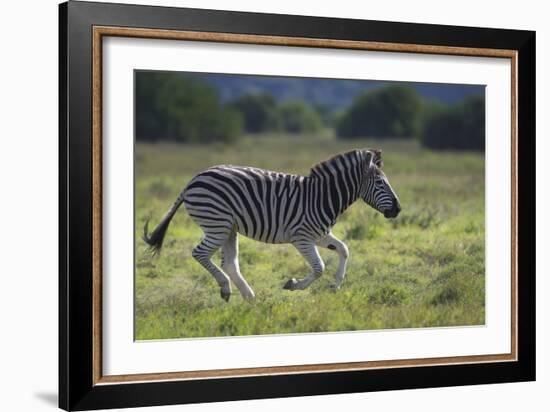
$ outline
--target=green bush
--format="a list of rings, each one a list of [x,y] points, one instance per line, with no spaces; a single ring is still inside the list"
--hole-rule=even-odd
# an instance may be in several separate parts
[[[242,118],[240,114],[230,107],[220,103],[216,90],[202,81],[176,73],[158,72],[137,72],[136,77],[136,139],[149,141],[166,140],[193,142],[231,141],[239,137],[242,133]]]
[[[317,112],[320,117],[322,122],[325,127],[333,128],[334,127],[337,114],[331,107],[325,104],[318,103],[313,105],[313,109]]]
[[[429,110],[425,110],[423,118],[420,139],[423,146],[437,150],[472,150],[483,151],[485,147],[485,105],[484,96],[469,96],[459,103],[452,106],[438,105],[436,106],[432,105]]]
[[[266,93],[255,93],[253,94],[247,94],[240,97],[233,101],[232,106],[242,114],[244,121],[244,127],[247,132],[252,133],[259,133],[269,131],[274,131],[280,129],[280,119],[276,107],[276,101],[273,96]]]
[[[418,128],[419,114],[422,101],[418,93],[410,87],[398,85],[391,85],[385,87],[365,92],[357,97],[349,109],[341,115],[337,122],[336,131],[338,137],[349,138],[368,137],[391,138],[408,138],[415,135]]]
[[[393,284],[385,284],[375,290],[369,297],[369,302],[371,303],[392,306],[394,306],[402,304],[407,303],[410,298],[410,293],[403,287],[399,285]]]
[[[280,105],[279,110],[283,130],[286,132],[295,134],[316,132],[322,128],[322,121],[317,111],[313,109],[305,103],[300,101],[288,101]]]

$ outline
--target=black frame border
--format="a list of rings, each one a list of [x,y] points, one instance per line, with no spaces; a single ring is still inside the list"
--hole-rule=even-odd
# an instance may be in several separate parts
[[[70,1],[59,6],[59,407],[66,410],[83,410],[315,395],[526,381],[535,381],[535,31],[480,28],[267,14]],[[436,366],[423,366],[341,372],[304,373],[283,375],[158,382],[97,385],[93,383],[92,286],[92,30],[93,25],[281,36],[513,50],[517,51],[518,198],[518,361]]]

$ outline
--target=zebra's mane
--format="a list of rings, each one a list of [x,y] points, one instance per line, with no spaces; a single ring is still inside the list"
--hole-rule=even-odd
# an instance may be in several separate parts
[[[327,159],[316,164],[311,168],[310,173],[310,177],[318,177],[322,176],[322,169],[324,169],[328,166],[335,164],[339,159],[347,158],[349,163],[354,164],[354,159],[362,159],[363,157],[361,153],[363,151],[356,149],[350,151],[342,153],[337,154]]]

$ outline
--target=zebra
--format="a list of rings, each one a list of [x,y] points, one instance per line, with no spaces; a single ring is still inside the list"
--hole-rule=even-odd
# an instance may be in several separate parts
[[[143,238],[154,254],[160,253],[167,229],[178,208],[183,204],[192,220],[199,225],[204,233],[202,240],[192,251],[192,255],[216,280],[220,288],[220,295],[227,302],[231,296],[231,280],[245,300],[254,300],[255,293],[240,272],[238,257],[238,234],[263,242],[273,244],[291,243],[311,266],[311,273],[302,279],[291,278],[282,287],[292,291],[305,289],[323,273],[325,266],[317,247],[335,251],[340,257],[332,288],[339,289],[344,279],[349,255],[348,247],[331,232],[338,218],[352,204],[360,198],[387,218],[395,218],[401,210],[399,199],[382,170],[383,165],[381,151],[377,149],[355,149],[332,157],[313,166],[308,176],[282,173],[253,167],[226,165],[213,166],[197,174],[182,191],[152,233],[148,235],[148,220],[144,226]],[[212,261],[212,256],[220,247],[222,251],[221,268]]]

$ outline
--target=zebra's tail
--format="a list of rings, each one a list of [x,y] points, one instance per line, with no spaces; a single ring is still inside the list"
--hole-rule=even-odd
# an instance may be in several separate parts
[[[151,252],[155,255],[160,254],[165,235],[169,225],[172,219],[179,207],[183,202],[183,191],[174,204],[170,209],[164,216],[161,221],[153,231],[150,235],[148,232],[148,228],[149,218],[145,223],[144,228],[143,239],[150,247]]]

